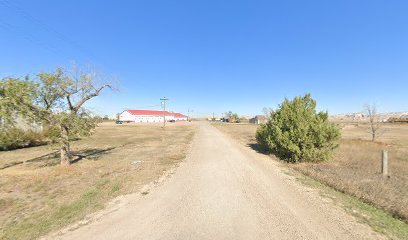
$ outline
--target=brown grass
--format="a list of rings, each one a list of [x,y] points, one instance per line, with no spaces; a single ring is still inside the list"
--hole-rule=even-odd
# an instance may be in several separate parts
[[[44,146],[4,152],[0,152],[0,197],[0,239],[32,239],[77,220],[94,211],[103,207],[104,203],[119,195],[137,191],[144,185],[157,179],[167,170],[175,166],[184,159],[195,130],[189,123],[173,124],[163,129],[158,125],[115,125],[111,123],[103,123],[96,130],[95,134],[89,138],[77,141],[72,144],[72,148],[76,156],[76,162],[69,167],[59,166],[58,157],[53,146]]]
[[[382,128],[382,134],[375,143],[369,141],[370,137],[367,124],[342,124],[342,138],[340,146],[337,150],[334,157],[331,161],[319,163],[286,164],[289,166],[306,174],[311,177],[323,182],[332,187],[340,191],[350,194],[384,209],[394,216],[402,219],[408,223],[408,124],[402,125],[384,124]],[[242,124],[215,124],[216,127],[237,139],[241,143],[250,146],[256,146],[255,134],[257,127],[256,125]],[[389,151],[390,164],[391,178],[385,178],[380,174],[381,158],[381,150],[385,149]]]

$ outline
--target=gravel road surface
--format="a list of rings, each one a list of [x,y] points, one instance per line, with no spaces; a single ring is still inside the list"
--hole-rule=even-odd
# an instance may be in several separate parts
[[[199,122],[199,129],[188,157],[173,175],[151,189],[148,194],[133,194],[127,197],[124,204],[113,211],[85,225],[52,236],[53,239],[138,239],[142,240],[159,239],[171,240],[176,239],[246,239],[384,239],[380,235],[372,231],[368,226],[358,223],[356,219],[327,199],[320,196],[317,191],[303,186],[292,177],[284,173],[282,167],[267,156],[257,153],[248,147],[242,146],[206,122]]]

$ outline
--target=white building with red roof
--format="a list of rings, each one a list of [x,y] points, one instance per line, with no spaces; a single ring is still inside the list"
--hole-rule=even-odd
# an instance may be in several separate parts
[[[187,121],[188,117],[180,113],[175,113],[166,111],[152,110],[124,110],[119,116],[119,120],[126,122],[145,123],[163,122],[165,118],[167,122],[172,120],[177,121]]]

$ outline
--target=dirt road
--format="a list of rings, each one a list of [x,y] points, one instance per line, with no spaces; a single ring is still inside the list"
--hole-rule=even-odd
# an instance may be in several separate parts
[[[352,217],[329,201],[320,197],[318,193],[301,185],[294,178],[283,173],[281,168],[266,156],[257,153],[236,143],[207,123],[199,123],[200,127],[189,156],[172,177],[157,185],[147,195],[135,194],[126,199],[126,204],[114,211],[91,223],[60,235],[58,239],[141,239],[145,240],[152,239],[282,239],[383,239],[373,231],[369,227],[359,223]]]

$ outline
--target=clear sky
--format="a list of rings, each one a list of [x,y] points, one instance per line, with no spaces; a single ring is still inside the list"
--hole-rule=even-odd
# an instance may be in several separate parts
[[[377,0],[267,1],[153,0],[149,1],[55,0],[0,0],[0,77],[32,75],[40,71],[49,71],[60,65],[67,66],[73,61],[79,64],[91,64],[106,73],[115,75],[120,81],[121,92],[110,93],[104,92],[101,97],[89,103],[89,107],[99,114],[114,114],[126,108],[160,108],[160,97],[169,97],[168,105],[170,110],[186,113],[189,108],[194,110],[196,114],[217,114],[231,110],[242,115],[251,115],[261,113],[263,107],[275,107],[286,97],[290,98],[309,92],[318,102],[318,110],[328,110],[330,114],[362,111],[364,103],[376,103],[380,111],[408,111],[408,1]]]

